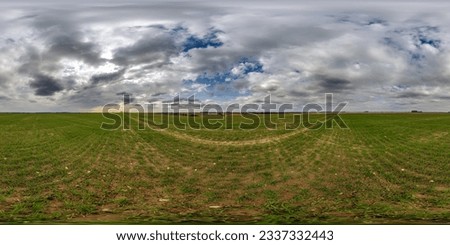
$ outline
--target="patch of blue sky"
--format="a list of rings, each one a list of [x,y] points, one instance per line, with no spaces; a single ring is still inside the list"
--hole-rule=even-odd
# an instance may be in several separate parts
[[[199,49],[211,47],[217,48],[223,45],[223,42],[218,38],[217,34],[221,32],[222,31],[212,30],[211,31],[202,37],[200,37],[193,35],[188,36],[184,42],[182,46],[182,48],[183,52],[187,52],[192,49]]]
[[[441,45],[441,40],[437,39],[430,38],[423,35],[419,35],[418,40],[419,38],[420,45],[428,44],[429,45],[437,49],[439,49]]]
[[[242,58],[239,62],[231,68],[225,71],[212,74],[204,73],[198,76],[194,81],[196,83],[212,85],[213,84],[219,84],[228,83],[234,80],[244,77],[250,73],[254,72],[259,73],[264,73],[263,65],[257,61],[252,61],[247,58]]]
[[[257,61],[254,61],[248,58],[241,58],[238,63],[233,66],[229,69],[225,71],[212,74],[203,73],[193,80],[187,80],[183,81],[186,86],[192,86],[192,84],[201,84],[206,85],[204,91],[198,92],[198,96],[205,97],[222,97],[225,99],[234,98],[238,96],[249,95],[249,91],[245,90],[236,89],[233,85],[233,81],[240,79],[244,79],[251,73],[264,73],[263,65]]]

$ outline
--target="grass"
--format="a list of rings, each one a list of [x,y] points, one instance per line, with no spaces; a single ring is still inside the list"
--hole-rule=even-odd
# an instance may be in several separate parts
[[[5,223],[267,223],[299,224],[310,223],[343,223],[348,224],[371,223],[450,223],[450,114],[394,114],[345,114],[341,116],[351,129],[288,130],[283,129],[288,119],[276,118],[279,129],[267,129],[261,126],[252,130],[228,129],[224,126],[216,130],[200,129],[177,130],[172,124],[168,130],[136,130],[137,117],[133,115],[132,130],[101,131],[100,126],[105,119],[99,114],[0,114],[0,222]],[[233,115],[235,124],[248,119]],[[185,116],[183,120],[206,120]],[[323,115],[314,115],[320,119]]]

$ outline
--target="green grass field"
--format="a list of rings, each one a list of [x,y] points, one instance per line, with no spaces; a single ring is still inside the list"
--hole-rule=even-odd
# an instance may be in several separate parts
[[[137,130],[133,119],[133,129],[109,131],[100,129],[101,122],[108,122],[99,114],[0,114],[0,222],[5,223],[218,223],[280,223],[284,224],[337,223],[351,224],[368,223],[450,223],[450,114],[347,114],[341,115],[350,129],[301,129],[293,130],[259,128],[252,130],[200,129],[179,130],[173,127],[166,130]],[[278,119],[279,126],[283,126],[286,120]],[[245,119],[235,116],[236,123]],[[194,120],[188,116],[184,120]]]

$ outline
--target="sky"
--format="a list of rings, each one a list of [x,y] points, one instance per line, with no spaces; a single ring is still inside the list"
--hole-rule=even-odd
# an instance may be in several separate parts
[[[259,1],[171,1],[39,1],[0,1],[0,112],[74,111],[98,111],[104,104],[120,102],[123,94],[131,94],[133,103],[158,105],[168,102],[178,95],[182,100],[195,94],[196,101],[203,104],[261,103],[269,93],[274,103],[293,103],[297,109],[308,103],[324,103],[325,93],[333,93],[335,102],[348,102],[346,111],[450,111],[450,4],[443,1]]]

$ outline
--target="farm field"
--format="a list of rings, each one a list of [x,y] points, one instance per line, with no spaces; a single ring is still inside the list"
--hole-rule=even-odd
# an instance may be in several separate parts
[[[177,129],[172,125],[167,129],[137,129],[137,115],[132,115],[131,130],[101,130],[101,122],[108,122],[102,115],[94,114],[0,114],[0,223],[151,223],[155,224],[204,223],[231,223],[328,224],[393,223],[397,224],[438,223],[450,224],[450,113],[341,114],[349,129],[332,128],[284,130],[284,126],[291,116],[276,119],[279,128],[269,129],[261,126],[253,130],[231,129]],[[202,120],[201,116],[195,117],[184,116],[182,120]],[[247,119],[233,115],[235,124]],[[324,119],[318,113],[315,119]]]

